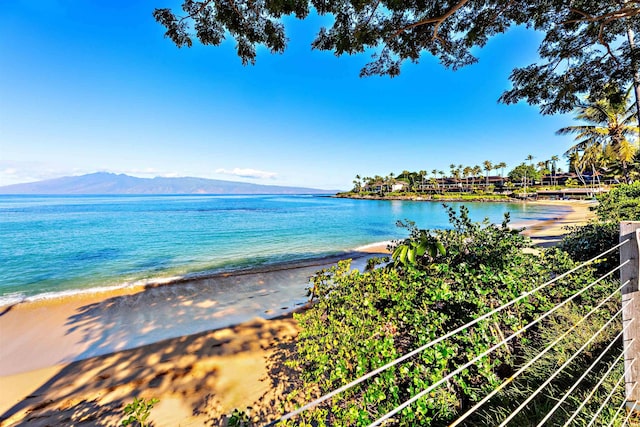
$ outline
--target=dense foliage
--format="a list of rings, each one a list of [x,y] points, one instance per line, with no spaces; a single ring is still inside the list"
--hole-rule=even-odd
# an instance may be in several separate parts
[[[373,60],[360,71],[362,75],[399,75],[402,61],[416,62],[427,52],[437,57],[443,65],[454,69],[478,61],[473,52],[475,48],[484,46],[490,38],[516,25],[524,25],[546,34],[539,47],[540,62],[514,70],[510,78],[514,86],[501,97],[502,102],[511,103],[524,99],[530,103],[540,105],[543,113],[569,112],[578,104],[580,94],[589,94],[599,98],[607,84],[614,83],[621,87],[628,87],[637,75],[639,55],[635,46],[634,33],[640,32],[640,1],[614,2],[607,0],[577,0],[569,2],[561,0],[444,0],[427,2],[380,0],[330,2],[318,0],[265,1],[239,0],[182,0],[183,16],[165,7],[154,10],[154,18],[166,28],[166,34],[177,46],[191,46],[193,37],[206,45],[220,45],[228,35],[235,39],[237,53],[244,64],[256,62],[257,46],[264,46],[275,54],[286,49],[285,17],[291,15],[303,20],[314,10],[318,14],[333,17],[330,26],[321,28],[312,45],[316,49],[332,51],[337,55],[362,53],[373,49]]]
[[[511,181],[516,182],[526,182],[530,184],[540,179],[541,175],[542,175],[540,171],[536,169],[533,165],[529,165],[524,163],[519,164],[521,165],[516,166],[513,170],[509,172],[508,176]]]
[[[563,250],[569,254],[575,261],[585,261],[616,245],[619,240],[619,221],[640,221],[640,181],[632,184],[621,185],[608,192],[598,196],[599,203],[595,208],[597,219],[583,226],[569,227],[570,233],[564,237],[559,246]],[[598,260],[597,271],[601,273],[609,271],[619,263],[619,249]]]
[[[316,303],[309,310],[297,316],[301,330],[296,358],[290,363],[300,371],[304,384],[297,392],[309,399],[315,394],[310,391],[329,392],[370,371],[433,340],[532,289],[574,266],[574,262],[566,252],[553,249],[536,256],[523,250],[531,244],[526,238],[508,227],[508,216],[501,226],[471,223],[464,206],[458,214],[449,209],[452,229],[426,231],[413,228],[410,237],[398,245],[409,245],[413,242],[441,243],[447,251],[427,250],[416,253],[410,262],[398,262],[362,273],[352,270],[346,261],[315,275],[311,292]],[[592,270],[587,268],[531,295],[454,336],[428,348],[417,355],[342,394],[328,405],[306,412],[294,421],[296,425],[367,425],[451,372],[517,331],[519,335],[430,392],[393,418],[392,425],[446,425],[509,377],[546,340],[542,334],[549,322],[561,323],[562,317],[553,316],[522,334],[522,328],[561,300],[595,280]],[[575,300],[575,307],[564,317],[592,308],[611,286],[605,281]],[[487,411],[478,413],[469,420],[470,425],[487,425],[486,419],[514,396],[502,393],[493,400]],[[544,375],[537,371],[520,379],[522,389],[537,384]],[[589,348],[592,352],[582,358],[582,362],[592,359],[605,342],[604,338]],[[555,400],[553,393],[542,395],[535,401],[544,406]],[[569,380],[565,375],[553,384],[559,388]],[[573,341],[567,338],[566,347]]]
[[[596,212],[599,218],[604,221],[640,221],[640,180],[630,185],[622,185],[613,189],[609,192],[598,197],[599,203],[596,208]]]
[[[565,127],[556,132],[561,135],[574,134],[576,142],[564,155],[570,158],[572,169],[580,176],[585,173],[596,175],[614,174],[619,169],[622,173],[620,177],[628,184],[637,171],[634,162],[635,155],[638,150],[638,130],[637,111],[632,103],[630,91],[624,91],[614,86],[609,86],[609,93],[603,98],[581,103],[576,110],[576,119],[582,121],[580,125]]]
[[[604,252],[618,243],[619,233],[619,224],[616,222],[593,221],[585,225],[570,227],[569,232],[562,240],[558,246],[565,251],[576,261],[586,261]],[[616,250],[599,259],[597,266],[597,271],[602,272],[609,271],[619,264],[619,251]]]

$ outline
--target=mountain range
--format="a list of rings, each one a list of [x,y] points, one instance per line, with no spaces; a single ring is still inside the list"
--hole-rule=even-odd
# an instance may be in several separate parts
[[[191,177],[167,178],[163,177],[147,178],[140,178],[127,175],[101,172],[78,176],[70,176],[28,183],[0,186],[0,194],[57,194],[61,195],[68,194],[101,195],[116,194],[327,194],[334,193],[337,191],[324,190],[309,188],[266,185]]]

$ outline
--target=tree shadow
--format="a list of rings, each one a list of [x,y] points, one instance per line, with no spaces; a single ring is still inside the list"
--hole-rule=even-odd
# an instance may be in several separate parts
[[[136,397],[150,398],[160,396],[174,398],[186,405],[185,412],[176,414],[176,426],[180,421],[207,422],[209,426],[225,422],[225,414],[230,410],[223,410],[218,402],[227,390],[221,370],[230,359],[243,355],[257,353],[263,357],[264,352],[257,351],[271,348],[281,340],[291,341],[296,334],[293,320],[289,317],[270,320],[257,320],[229,328],[165,340],[154,344],[75,362],[67,365],[24,399],[0,416],[0,425],[29,426],[73,425],[78,426],[109,426],[118,425],[123,416],[122,408]],[[270,383],[269,378],[263,378],[266,388]],[[164,420],[163,425],[172,425],[171,420]],[[264,371],[257,371],[256,375],[263,376]]]
[[[5,307],[0,310],[0,317],[5,315],[11,311],[16,305],[17,304],[12,304]]]
[[[221,404],[225,388],[220,364],[229,364],[241,354],[246,355],[258,349],[270,351],[266,371],[262,372],[263,391],[248,403],[255,402],[261,407],[256,413],[266,422],[281,413],[280,401],[293,390],[295,374],[285,364],[294,349],[293,341],[298,332],[289,313],[307,302],[306,291],[309,277],[322,267],[336,262],[337,258],[311,262],[298,266],[229,275],[221,275],[164,286],[151,287],[138,294],[112,297],[97,303],[84,305],[65,321],[66,333],[89,345],[74,359],[80,359],[64,366],[39,387],[0,416],[0,426],[19,425],[37,426],[58,425],[97,426],[118,425],[123,415],[122,408],[136,397],[174,396],[187,411],[176,412],[176,417],[185,416],[213,425],[224,425],[228,408]],[[258,316],[274,320],[245,321]],[[366,263],[367,253],[359,262]],[[183,420],[175,418],[175,426]]]
[[[272,318],[289,312],[306,302],[309,279],[317,270],[334,264],[346,255],[279,265],[243,272],[220,274],[205,278],[184,280],[178,283],[148,287],[145,291],[137,294],[113,297],[97,303],[85,305],[66,320],[67,334],[78,334],[80,342],[90,344],[82,353],[74,356],[76,360],[141,346],[162,340],[235,325],[256,317]],[[348,254],[362,264],[372,255],[355,252]]]

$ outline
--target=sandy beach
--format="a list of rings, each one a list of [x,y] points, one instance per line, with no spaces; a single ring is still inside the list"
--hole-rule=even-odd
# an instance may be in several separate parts
[[[155,426],[224,425],[225,416],[235,409],[253,408],[250,413],[265,421],[279,413],[281,399],[293,385],[282,359],[295,342],[298,328],[290,313],[304,308],[308,276],[336,261],[325,260],[264,272],[216,276],[198,281],[143,289],[123,289],[113,293],[20,304],[0,310],[0,426],[28,425],[33,426],[65,425],[86,426],[119,425],[123,407],[137,396],[161,399],[150,415]],[[594,215],[589,209],[591,202],[529,202],[568,206],[567,214],[547,221],[528,224],[525,233],[542,246],[553,244],[566,232],[563,227],[587,222]],[[366,248],[373,253],[385,252],[385,244]],[[360,269],[366,261],[367,254],[361,253],[355,265]],[[238,301],[245,302],[240,310]]]
[[[557,244],[561,239],[563,235],[567,233],[566,227],[583,225],[595,217],[595,213],[591,209],[596,203],[592,201],[560,200],[556,201],[539,201],[527,202],[531,204],[558,206],[565,206],[571,209],[566,215],[555,218],[545,221],[539,221],[532,224],[527,224],[523,234],[529,236],[537,246],[548,247]]]

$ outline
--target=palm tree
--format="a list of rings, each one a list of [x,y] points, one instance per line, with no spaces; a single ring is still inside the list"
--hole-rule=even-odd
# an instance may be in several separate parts
[[[544,182],[543,177],[549,174],[550,172],[548,168],[548,161],[540,161],[536,163],[536,165],[540,173],[541,181],[542,186]]]
[[[532,161],[535,157],[531,154],[528,154],[526,158],[524,159],[530,162],[530,166],[533,167],[533,165]],[[527,190],[527,183],[526,170],[525,168],[524,179],[524,190],[526,196]]]
[[[435,183],[435,187],[438,188],[439,186],[437,179],[438,170],[437,169],[433,169],[431,172],[433,176],[433,182]]]
[[[456,165],[455,164],[451,164],[449,165],[451,174],[450,176],[453,178],[455,174],[454,173]]]
[[[552,179],[553,185],[557,185],[556,175],[557,173],[557,162],[560,160],[558,156],[557,155],[553,155],[550,160],[552,165]]]
[[[481,176],[482,170],[482,169],[479,165],[475,165],[473,168],[473,176],[472,185],[475,185],[475,178],[479,176]]]
[[[486,172],[486,183],[487,187],[489,183],[489,172],[493,169],[493,165],[491,161],[487,160],[486,159],[483,163],[484,169]]]
[[[361,181],[361,176],[358,174],[356,174],[354,182],[356,191],[360,194],[362,186]]]
[[[637,115],[633,112],[634,106],[630,98],[631,91],[624,93],[612,89],[606,98],[581,104],[576,110],[576,119],[587,123],[583,125],[571,126],[560,129],[556,133],[560,135],[575,134],[576,144],[566,151],[566,155],[575,154],[579,156],[585,156],[590,147],[596,147],[604,153],[609,163],[619,162],[622,168],[622,172],[625,182],[629,182],[628,164],[633,158],[638,148],[638,127],[635,123]],[[593,160],[593,153],[590,149],[588,159]]]
[[[466,180],[466,185],[468,188],[469,184],[469,177],[473,172],[473,168],[469,166],[465,166],[463,170],[463,176]]]
[[[504,185],[504,170],[507,166],[508,165],[504,162],[500,162],[495,166],[496,170],[501,169],[501,184]]]
[[[592,180],[593,184],[593,179],[597,174],[598,169],[606,169],[606,157],[599,145],[592,145],[585,148],[582,152],[578,151],[571,151],[569,158],[575,171],[583,185],[587,185],[586,181],[583,176],[587,170],[591,170]]]
[[[543,172],[547,167],[547,162],[543,161],[541,161],[537,163],[537,165],[540,171]]]
[[[398,176],[398,178],[402,177],[405,179],[409,186],[409,188],[413,188],[413,180],[414,176],[413,175],[410,171],[404,169],[400,176]]]
[[[375,183],[376,186],[379,187],[379,192],[381,193],[385,190],[383,190],[385,182],[385,178],[381,177],[383,176],[376,175],[375,176],[373,179]]]
[[[425,178],[427,174],[428,173],[424,170],[420,170],[419,173],[419,175],[421,179],[421,190],[424,191],[424,186]]]
[[[456,181],[457,185],[460,185],[458,184],[461,179],[461,169],[459,168],[455,168],[453,171],[453,175]]]

